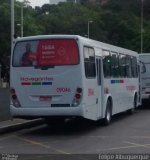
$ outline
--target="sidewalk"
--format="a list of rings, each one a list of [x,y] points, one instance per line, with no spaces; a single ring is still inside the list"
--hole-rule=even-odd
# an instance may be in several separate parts
[[[44,124],[44,120],[42,119],[27,120],[21,119],[12,119],[14,120],[9,120],[0,122],[0,134],[2,134],[15,131],[18,130],[26,128],[30,128],[38,125]]]
[[[12,120],[11,121],[10,106],[10,95],[9,88],[1,88],[0,86],[0,98],[1,96],[0,101],[0,134],[8,133],[11,132],[22,129],[27,128],[28,128],[40,125],[44,123],[44,120],[42,119],[27,120],[21,119],[16,119],[16,118]]]

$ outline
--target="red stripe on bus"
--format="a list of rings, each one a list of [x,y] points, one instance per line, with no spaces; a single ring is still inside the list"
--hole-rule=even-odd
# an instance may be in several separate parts
[[[120,80],[120,83],[124,83],[124,80]]]
[[[29,82],[22,82],[21,85],[31,85],[31,83]]]

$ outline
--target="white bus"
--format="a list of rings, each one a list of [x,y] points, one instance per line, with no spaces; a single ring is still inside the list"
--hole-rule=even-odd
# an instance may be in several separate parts
[[[150,53],[141,53],[143,54],[139,54],[139,58],[142,63],[141,78],[141,85],[142,91],[141,96],[142,94],[142,100],[150,99]]]
[[[139,57],[136,52],[100,42],[79,36],[75,35],[48,35],[46,36],[37,36],[21,38],[15,41],[11,57],[10,77],[11,97],[11,102],[10,107],[12,116],[25,118],[34,117],[43,117],[47,119],[53,117],[59,117],[63,118],[70,117],[81,117],[96,121],[100,119],[104,119],[105,124],[109,124],[111,120],[112,115],[128,110],[133,111],[135,107],[137,107],[139,103],[139,73],[138,69],[139,61]]]

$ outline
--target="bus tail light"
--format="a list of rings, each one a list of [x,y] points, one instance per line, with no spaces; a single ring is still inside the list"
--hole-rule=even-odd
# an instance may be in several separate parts
[[[82,97],[82,88],[78,88],[77,87],[76,92],[74,96],[74,98],[72,104],[73,107],[78,106],[80,104]]]
[[[20,103],[17,97],[16,92],[14,88],[11,88],[10,90],[11,98],[12,102],[15,107],[21,107]]]

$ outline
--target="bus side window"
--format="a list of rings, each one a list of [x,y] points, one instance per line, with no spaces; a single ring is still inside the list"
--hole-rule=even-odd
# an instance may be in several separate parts
[[[145,62],[140,61],[141,71],[141,73],[145,73],[146,71],[146,67],[144,63]]]
[[[111,59],[110,52],[105,50],[103,50],[104,59],[103,60],[103,67],[104,73],[104,77],[111,77]]]
[[[124,54],[120,54],[119,57],[120,73],[121,78],[122,77],[126,77],[126,56]]]
[[[97,79],[98,85],[101,85],[101,59],[97,58],[96,60],[97,72]]]
[[[85,76],[88,78],[95,78],[96,77],[96,73],[95,58],[95,53],[93,48],[91,47],[84,46],[84,60],[85,72]]]
[[[136,57],[131,57],[131,67],[132,77],[136,78],[137,76],[138,78],[138,72],[137,61]]]
[[[112,74],[113,77],[118,77],[119,75],[119,64],[118,53],[114,52],[111,52],[111,60]]]
[[[126,76],[128,77],[132,77],[131,70],[131,56],[127,56],[126,59]]]

